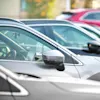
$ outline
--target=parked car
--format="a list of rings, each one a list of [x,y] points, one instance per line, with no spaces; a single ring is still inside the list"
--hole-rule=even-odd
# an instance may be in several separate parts
[[[42,76],[49,77],[60,77],[62,78],[68,76],[68,74],[72,76],[73,77],[87,79],[95,80],[99,81],[100,79],[99,75],[100,77],[100,57],[86,56],[80,56],[73,53],[67,49],[56,42],[47,37],[39,32],[23,24],[17,23],[6,23],[0,22],[0,43],[1,47],[0,52],[1,59],[0,60],[0,65],[4,66],[4,67],[9,69],[12,71],[20,74],[21,73],[39,76],[44,77]],[[1,44],[5,45],[5,48],[1,46],[3,45]],[[3,59],[2,57],[3,55]]]
[[[74,10],[63,12],[62,13],[62,14],[56,17],[56,19],[61,20],[61,19],[64,20],[68,20],[76,22],[80,22],[85,23],[92,25],[100,26],[100,9],[78,9],[80,10],[76,9]]]
[[[79,12],[74,12],[72,16],[68,18],[68,20],[76,22],[80,22],[85,23],[92,25],[100,26],[100,9],[86,9],[88,10],[84,10]],[[66,19],[67,19],[67,18],[66,17]]]
[[[100,83],[95,81],[85,80],[73,78],[69,76],[65,77],[51,77],[53,76],[46,77],[38,76],[34,74],[31,75],[27,74],[19,74],[12,72],[4,67],[2,66],[0,66],[0,100],[29,100],[37,100],[35,99],[42,100],[56,100],[54,99],[61,100],[66,100],[66,97],[69,100],[75,100],[73,99],[82,100],[87,100],[91,99],[92,100],[99,100],[100,98]]]
[[[81,23],[74,23],[75,25],[81,27],[90,32],[90,33],[96,35],[99,39],[100,37],[100,30],[93,26],[87,25],[89,24]]]
[[[73,22],[67,20],[63,20],[49,19],[20,19],[20,23],[21,21],[22,23],[27,25],[32,24],[49,24],[53,23],[60,24],[70,24],[74,25]]]
[[[9,22],[8,23],[12,22],[10,23],[16,23],[25,24],[23,23],[18,19],[9,18],[5,17],[0,17],[0,21],[5,23]]]
[[[23,20],[22,22],[23,22],[29,26],[35,29],[43,34],[44,34],[57,42],[71,50],[73,52],[77,54],[83,55],[87,55],[94,56],[92,55],[96,56],[100,56],[99,55],[92,52],[92,53],[88,51],[90,50],[86,47],[88,46],[87,44],[88,42],[94,40],[98,40],[96,41],[100,40],[98,36],[94,34],[92,34],[84,29],[80,27],[76,27],[78,26],[74,25],[74,23],[72,24],[68,24],[63,21],[60,23],[64,23],[63,24],[59,24],[55,22],[50,22],[50,20],[48,20],[48,24],[46,21],[45,23],[45,20],[28,20],[28,22],[31,21],[29,22],[31,23],[27,23],[27,20]],[[37,21],[37,23],[35,22]],[[42,23],[40,22],[42,21]],[[67,34],[68,33],[70,34]],[[72,35],[73,34],[75,35]]]
[[[64,20],[69,18],[73,16],[75,12],[69,11],[64,11],[66,12],[61,12],[61,14],[55,17],[57,18],[54,19],[59,20]]]

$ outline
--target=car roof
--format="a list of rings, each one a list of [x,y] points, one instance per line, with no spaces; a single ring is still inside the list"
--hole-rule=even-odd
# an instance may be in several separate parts
[[[53,23],[60,24],[58,23],[63,24],[73,24],[73,23],[67,20],[61,20],[49,19],[23,19],[20,21],[27,25],[32,24],[46,24],[50,23],[49,24]]]
[[[9,18],[4,17],[0,17],[0,23],[16,23],[25,24],[20,21],[21,20]]]
[[[66,15],[67,14],[69,14],[74,15],[80,13],[81,13],[94,12],[100,11],[100,9],[73,9],[75,10],[65,11],[61,13]]]

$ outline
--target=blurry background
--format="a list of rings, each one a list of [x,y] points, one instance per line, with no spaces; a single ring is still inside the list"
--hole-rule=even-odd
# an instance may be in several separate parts
[[[59,15],[62,11],[69,11],[70,9],[74,9],[89,8],[100,8],[100,0],[0,0],[0,17],[4,17],[19,18],[54,18]]]

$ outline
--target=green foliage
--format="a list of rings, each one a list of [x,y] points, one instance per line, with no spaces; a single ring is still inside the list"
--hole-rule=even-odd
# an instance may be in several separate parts
[[[53,1],[51,0],[26,0],[27,8],[26,6],[28,14],[28,18],[46,18],[47,16],[48,9],[49,7],[48,2]]]

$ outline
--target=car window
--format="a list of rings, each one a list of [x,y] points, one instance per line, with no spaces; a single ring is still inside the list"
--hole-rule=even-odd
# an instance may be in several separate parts
[[[13,92],[11,93],[15,92],[19,92],[21,91],[12,84],[8,82],[8,79],[4,79],[4,78],[0,76],[0,94],[3,93],[8,93]]]
[[[94,31],[89,28],[83,27],[81,27],[88,31],[92,34],[98,37],[99,39],[100,37],[100,35]]]
[[[88,14],[84,16],[83,19],[94,20],[100,20],[100,12],[94,12],[96,13],[93,12],[91,13],[86,13]]]
[[[4,42],[0,40],[0,59],[4,59],[10,51],[10,47]]]
[[[40,26],[32,26],[32,28],[44,34],[45,34],[45,32],[44,27]]]
[[[54,50],[59,49],[51,45],[45,41],[40,38],[29,32],[18,28],[10,27],[0,27],[0,33],[1,31],[4,36],[3,35],[4,39],[6,35],[6,39],[2,40],[8,43],[5,44],[10,45],[10,49],[14,49],[9,51],[14,52],[9,55],[11,57],[5,57],[5,59],[9,59],[10,58],[14,60],[26,60],[33,61],[33,60],[36,61],[42,61],[42,54],[47,51],[52,50]],[[77,63],[75,64],[79,63],[71,57],[73,56],[70,56],[61,51],[65,56],[65,62],[68,63],[73,63],[74,60],[74,64]],[[13,58],[15,57],[11,56],[16,53],[15,51],[17,51],[17,55],[16,59]],[[27,51],[22,51],[25,49]]]
[[[46,42],[39,38],[33,35],[32,34],[20,29],[12,28],[5,27],[4,29],[2,28],[1,27],[1,32],[5,34],[3,35],[5,35],[9,38],[11,39],[20,46],[24,48],[27,52],[27,57],[31,60],[35,59],[34,58],[34,55],[37,53],[41,53],[41,54],[46,51],[56,49],[54,47],[46,43]]]
[[[90,40],[94,40],[93,39],[81,31],[80,31],[77,29],[73,27],[67,26],[68,27],[64,26],[54,26],[52,27],[53,31],[53,32],[55,35],[56,42],[57,42],[64,46],[73,47],[86,47],[87,46],[87,42],[92,41]]]

